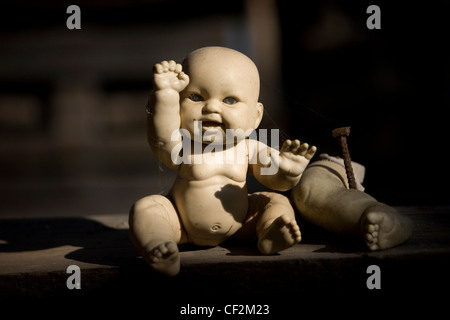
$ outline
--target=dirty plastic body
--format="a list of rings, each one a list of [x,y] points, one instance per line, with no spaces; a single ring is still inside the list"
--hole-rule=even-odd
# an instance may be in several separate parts
[[[262,254],[272,254],[286,249],[301,241],[300,229],[295,218],[295,210],[309,221],[334,231],[363,235],[370,250],[382,249],[404,242],[408,236],[407,223],[391,208],[378,202],[362,191],[348,189],[344,168],[338,163],[327,160],[316,161],[321,165],[308,165],[317,148],[293,139],[284,141],[279,150],[255,139],[255,134],[263,115],[263,105],[259,100],[259,74],[256,66],[248,57],[237,51],[221,47],[204,47],[189,53],[181,65],[171,60],[155,64],[153,77],[154,87],[147,106],[148,142],[153,152],[164,165],[179,172],[169,195],[151,195],[138,200],[130,211],[130,235],[134,245],[152,269],[168,276],[176,275],[181,270],[177,244],[188,243],[203,246],[216,246],[230,237],[241,238],[257,237],[257,247]],[[252,174],[260,183],[275,191],[248,194],[246,180],[247,174]],[[383,231],[388,228],[403,235],[385,237]],[[292,190],[291,200],[278,192]]]

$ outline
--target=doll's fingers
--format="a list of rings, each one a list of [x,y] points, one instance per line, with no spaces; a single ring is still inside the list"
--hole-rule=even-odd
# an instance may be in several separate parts
[[[310,160],[314,155],[317,150],[318,149],[314,146],[310,146],[312,147],[306,152],[305,157],[308,160]]]
[[[178,73],[182,72],[182,65],[180,64],[176,64],[175,68],[175,72]]]
[[[163,69],[163,72],[167,72],[169,69],[169,62],[165,61],[163,61],[162,60],[161,65]]]
[[[168,70],[171,71],[175,71],[176,67],[176,65],[177,65],[175,61],[171,60],[169,61]]]
[[[184,81],[189,82],[189,76],[182,71],[178,74],[178,77],[179,79]]]
[[[291,152],[295,154],[295,152],[296,154],[301,146],[300,141],[297,139],[295,139],[292,143],[290,147]]]
[[[301,144],[297,151],[297,154],[303,156],[305,156],[308,150],[309,146],[307,143],[302,143],[304,144]]]
[[[287,152],[289,150],[292,143],[293,142],[289,139],[288,139],[284,141],[280,150],[280,152]]]

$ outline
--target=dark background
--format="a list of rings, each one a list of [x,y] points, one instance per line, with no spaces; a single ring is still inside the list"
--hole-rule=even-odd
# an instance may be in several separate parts
[[[394,205],[448,205],[447,130],[447,111],[449,103],[448,1],[430,1],[419,4],[406,1],[317,1],[312,2],[263,0],[231,1],[220,2],[163,0],[143,1],[47,1],[6,1],[2,6],[0,24],[0,215],[5,216],[51,216],[126,213],[133,202],[147,194],[168,192],[174,176],[172,172],[160,166],[147,146],[145,128],[145,105],[151,86],[151,70],[154,63],[168,59],[181,60],[188,51],[207,45],[228,46],[249,55],[258,66],[261,74],[261,100],[265,106],[264,128],[282,128],[283,137],[297,138],[317,146],[320,152],[339,154],[337,143],[331,136],[331,129],[342,126],[351,126],[349,145],[352,159],[366,166],[365,191],[382,201]],[[370,30],[366,28],[367,6],[375,4],[381,8],[381,30]],[[72,3],[81,7],[81,30],[68,30],[66,9]]]
[[[330,131],[335,127],[352,126],[349,142],[352,159],[365,165],[367,170],[365,182],[366,191],[381,200],[394,204],[432,205],[448,203],[446,180],[449,174],[443,166],[446,157],[447,123],[446,111],[449,105],[449,62],[447,13],[450,3],[443,1],[419,2],[393,1],[320,1],[313,4],[293,6],[293,2],[280,1],[283,48],[284,86],[289,95],[289,105],[291,130],[297,135],[330,151],[335,145],[329,138]],[[381,10],[381,30],[370,30],[364,27],[368,15],[361,14],[369,4],[377,4]]]

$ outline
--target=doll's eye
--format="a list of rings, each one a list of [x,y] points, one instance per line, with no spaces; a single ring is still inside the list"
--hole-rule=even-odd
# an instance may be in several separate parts
[[[192,93],[194,94],[190,94],[189,97],[189,99],[195,102],[202,101],[204,100],[202,96],[198,94]]]
[[[223,99],[223,101],[225,104],[232,105],[238,102],[237,101],[235,98],[231,97],[227,97]]]

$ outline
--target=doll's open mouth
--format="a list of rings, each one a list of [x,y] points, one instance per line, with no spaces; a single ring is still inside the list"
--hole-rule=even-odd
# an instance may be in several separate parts
[[[203,121],[202,124],[203,130],[214,129],[225,129],[225,125],[222,123],[214,121]]]

